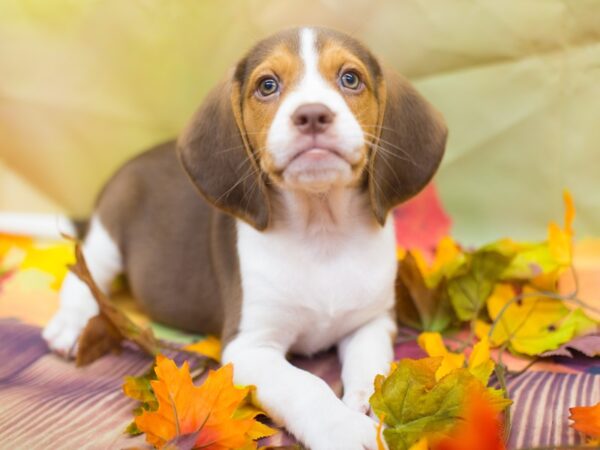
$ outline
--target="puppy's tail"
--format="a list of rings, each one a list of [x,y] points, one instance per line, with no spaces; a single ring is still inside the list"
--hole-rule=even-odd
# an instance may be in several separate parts
[[[28,236],[40,239],[60,239],[65,235],[80,238],[84,236],[88,224],[88,220],[81,220],[73,219],[61,214],[14,213],[10,212],[0,212],[0,233]]]

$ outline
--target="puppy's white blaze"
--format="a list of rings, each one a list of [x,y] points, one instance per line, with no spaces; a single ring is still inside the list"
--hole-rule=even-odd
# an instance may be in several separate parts
[[[319,55],[316,46],[316,36],[313,29],[305,28],[301,30],[300,47],[300,54],[304,67],[304,72],[303,77],[299,84],[298,91],[300,95],[298,99],[302,103],[323,102],[333,110],[337,106],[331,93],[337,94],[324,80],[318,69]],[[331,105],[327,103],[323,100],[330,100]],[[325,99],[321,96],[324,94],[328,95]]]

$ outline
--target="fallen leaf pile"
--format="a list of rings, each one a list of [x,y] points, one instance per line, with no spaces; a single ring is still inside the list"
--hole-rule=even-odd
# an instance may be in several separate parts
[[[389,450],[503,450],[506,431],[510,429],[510,400],[506,395],[505,375],[508,371],[500,359],[504,350],[527,357],[572,356],[576,351],[592,357],[600,354],[599,322],[586,314],[587,305],[577,298],[577,288],[570,294],[559,293],[558,278],[573,270],[573,202],[565,192],[565,224],[550,223],[546,241],[533,243],[503,239],[473,250],[462,248],[448,236],[440,240],[434,253],[428,243],[406,251],[399,251],[400,261],[396,288],[398,317],[407,325],[421,331],[416,341],[429,357],[421,359],[403,359],[394,363],[389,376],[378,375],[375,381],[375,391],[370,400],[372,411],[381,418],[379,447],[384,449],[383,438]],[[88,270],[79,245],[75,245],[76,262],[70,269],[87,284],[99,305],[100,313],[89,322],[79,341],[78,364],[86,364],[110,351],[118,351],[126,340],[157,359],[155,367],[145,375],[125,378],[124,394],[137,401],[133,421],[126,431],[132,435],[144,433],[148,442],[157,448],[182,450],[196,448],[215,450],[257,448],[256,439],[274,434],[273,430],[255,419],[262,412],[250,404],[250,388],[233,386],[233,366],[227,365],[206,375],[207,367],[220,361],[220,340],[212,337],[187,345],[166,342],[156,338],[150,329],[137,326],[98,289]],[[600,438],[600,404],[593,407],[575,407],[571,409],[572,427],[590,436],[590,442],[597,445]],[[33,245],[25,240],[11,244],[18,250],[1,249],[0,277],[9,275],[16,261],[25,267],[38,264],[35,251],[28,260],[18,249]],[[451,351],[440,333],[466,328],[470,329],[468,336]],[[59,259],[59,250],[45,249],[52,258]],[[180,367],[163,353],[185,362]],[[196,387],[193,380],[204,375],[205,381]],[[490,354],[490,347],[498,349],[494,361]],[[56,280],[65,275],[56,270]]]
[[[506,348],[516,354],[535,356],[558,349],[572,341],[599,332],[599,323],[588,316],[582,307],[573,308],[583,303],[576,298],[576,293],[570,296],[559,295],[558,278],[572,268],[573,250],[573,234],[572,223],[575,213],[573,202],[568,192],[564,192],[565,218],[563,227],[553,222],[549,224],[547,240],[539,243],[517,242],[510,239],[502,239],[473,251],[463,250],[449,236],[440,241],[432,261],[428,263],[426,257],[418,250],[408,251],[399,264],[397,287],[397,311],[399,319],[409,326],[420,330],[441,332],[468,322],[473,332],[480,338],[489,336],[491,346]],[[600,353],[598,339],[585,339],[587,353]],[[577,349],[577,343],[569,347]]]
[[[559,293],[558,280],[568,271],[573,271],[573,220],[575,212],[571,196],[564,192],[565,219],[562,227],[555,223],[549,223],[547,240],[535,243],[503,239],[473,250],[464,250],[449,237],[441,239],[432,257],[419,249],[398,252],[400,259],[396,289],[398,318],[407,326],[423,331],[416,341],[430,357],[422,360],[402,360],[395,364],[389,377],[379,376],[376,381],[376,391],[371,400],[371,407],[384,423],[383,437],[391,450],[504,450],[504,445],[498,413],[511,402],[504,397],[506,367],[500,362],[503,350],[527,357],[572,356],[575,351],[592,357],[600,354],[599,322],[587,315],[584,308],[593,309],[577,298],[577,291],[567,295]],[[595,439],[600,438],[600,405],[596,409],[572,408],[573,428],[587,433]],[[456,353],[448,350],[439,332],[462,328],[467,323],[472,331]],[[490,358],[490,346],[498,349],[497,363]],[[488,382],[495,371],[497,387],[488,387]],[[510,413],[508,409],[504,413],[506,423],[505,430],[510,428]],[[471,347],[471,353],[468,362],[463,351]]]

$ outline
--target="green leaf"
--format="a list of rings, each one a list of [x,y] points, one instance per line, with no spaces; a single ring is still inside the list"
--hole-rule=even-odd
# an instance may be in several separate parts
[[[127,376],[124,378],[123,391],[125,395],[144,404],[153,405],[151,404],[156,404],[157,400],[150,383],[151,379],[147,374],[139,377]]]
[[[158,403],[150,382],[157,379],[154,367],[141,376],[128,376],[124,377],[124,383],[122,388],[125,395],[139,402],[137,406],[132,410],[133,416],[138,416],[142,414],[146,411],[154,411],[158,409]],[[126,428],[124,432],[131,436],[136,436],[142,434],[134,420]]]
[[[463,268],[459,270],[459,274],[448,281],[448,292],[450,300],[456,314],[461,321],[469,321],[477,317],[487,299],[491,293],[495,284],[511,261],[512,257],[495,251],[490,251],[484,249],[474,253],[468,258]]]
[[[425,358],[420,360],[405,359],[400,361],[397,367],[388,378],[378,377],[375,383],[375,392],[369,401],[377,417],[384,415],[384,421],[387,426],[383,433],[390,450],[407,450],[425,434],[440,436],[447,435],[460,419],[468,394],[474,390],[480,391],[488,398],[496,409],[500,410],[509,405],[510,401],[490,392],[474,375],[464,368],[455,369],[436,383],[435,374],[443,358]]]
[[[142,432],[137,426],[134,420],[125,428],[125,433],[129,435],[130,436],[137,436],[141,434],[142,434]]]
[[[511,259],[510,263],[505,269],[499,278],[502,280],[528,280],[540,274],[546,274],[557,270],[564,267],[556,259],[553,255],[548,241],[538,242],[516,242],[510,239],[502,239],[486,245],[479,250],[484,251],[491,251],[499,253]]]

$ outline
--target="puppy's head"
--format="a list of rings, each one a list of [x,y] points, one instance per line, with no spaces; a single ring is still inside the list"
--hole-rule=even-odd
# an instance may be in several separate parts
[[[183,166],[203,195],[216,206],[244,219],[259,230],[265,229],[269,222],[269,194],[272,189],[300,190],[310,193],[324,193],[335,187],[358,186],[367,189],[375,219],[383,225],[390,208],[414,195],[430,180],[438,166],[444,151],[447,133],[442,117],[406,80],[394,73],[383,70],[374,56],[363,46],[351,37],[331,30],[311,28],[301,28],[284,31],[258,43],[237,65],[234,71],[211,92],[179,140],[178,149]]]

